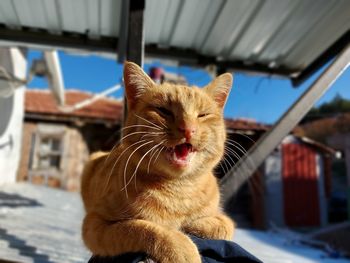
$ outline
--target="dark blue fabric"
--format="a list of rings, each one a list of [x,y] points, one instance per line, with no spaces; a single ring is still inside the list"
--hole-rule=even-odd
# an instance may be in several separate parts
[[[194,236],[190,236],[193,241],[197,246],[201,256],[202,263],[260,263],[262,262],[259,260],[234,242],[222,240],[212,240],[199,238]],[[123,255],[114,257],[103,257],[93,256],[89,261],[89,263],[138,263],[138,262],[146,259],[148,257],[143,253],[128,253]]]

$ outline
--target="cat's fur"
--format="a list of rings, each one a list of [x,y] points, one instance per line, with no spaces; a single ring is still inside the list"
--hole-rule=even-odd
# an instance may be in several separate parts
[[[86,214],[83,224],[83,238],[87,247],[96,255],[110,256],[128,252],[145,252],[156,261],[162,263],[200,263],[200,258],[196,245],[183,233],[189,233],[206,238],[230,240],[233,236],[234,224],[219,208],[219,191],[216,179],[213,174],[213,170],[223,155],[226,135],[223,117],[223,108],[232,85],[232,75],[227,73],[218,77],[203,89],[164,83],[158,86],[134,63],[126,62],[124,66],[124,80],[129,112],[123,132],[124,139],[109,153],[98,153],[93,155],[85,168],[82,181],[82,193]]]

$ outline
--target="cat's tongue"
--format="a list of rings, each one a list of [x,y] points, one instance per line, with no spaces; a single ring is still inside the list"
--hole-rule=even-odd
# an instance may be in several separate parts
[[[177,158],[180,159],[186,159],[189,154],[191,151],[192,146],[190,144],[186,143],[178,145],[175,146],[175,153]]]
[[[196,152],[193,148],[191,144],[187,143],[177,145],[173,148],[169,148],[166,155],[169,161],[178,168],[183,168],[187,167],[190,163]]]

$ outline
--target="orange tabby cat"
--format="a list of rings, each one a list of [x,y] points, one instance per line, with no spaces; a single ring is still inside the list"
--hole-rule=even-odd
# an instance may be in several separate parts
[[[87,214],[83,223],[83,238],[86,245],[95,255],[110,256],[130,252],[146,252],[154,260],[161,263],[197,263],[201,262],[198,250],[186,233],[205,238],[230,240],[233,236],[234,224],[219,208],[219,189],[212,170],[223,156],[226,136],[223,118],[223,108],[232,85],[232,75],[227,73],[218,77],[203,89],[165,83],[157,86],[135,63],[125,62],[124,73],[125,88],[129,111],[121,142],[109,153],[95,153],[85,168],[82,181],[82,196]]]

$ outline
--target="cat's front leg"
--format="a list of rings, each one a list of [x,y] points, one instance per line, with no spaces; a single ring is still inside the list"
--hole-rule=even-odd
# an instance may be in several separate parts
[[[227,216],[221,213],[212,216],[202,217],[193,221],[187,222],[183,225],[182,230],[186,233],[195,235],[202,238],[217,239],[232,240],[235,227],[234,222]]]
[[[200,263],[201,261],[199,253],[194,243],[185,235],[179,231],[166,228],[149,221],[136,219],[120,221],[121,222],[109,222],[103,219],[97,213],[88,213],[84,219],[82,232],[84,241],[87,247],[92,251],[94,255],[107,256],[114,256],[129,252],[144,252],[158,263]]]

